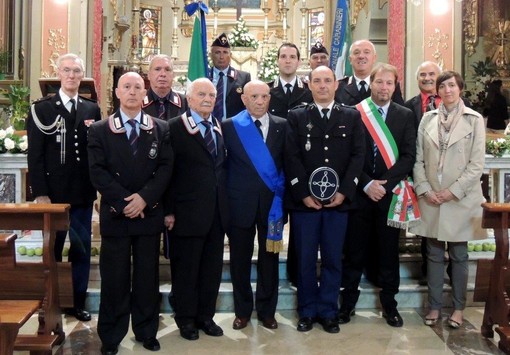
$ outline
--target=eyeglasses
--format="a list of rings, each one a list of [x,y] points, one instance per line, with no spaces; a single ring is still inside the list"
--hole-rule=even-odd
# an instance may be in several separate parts
[[[82,74],[84,72],[81,69],[77,68],[73,69],[69,68],[63,68],[62,70],[61,68],[61,73],[66,76],[68,76],[72,73],[77,76]]]

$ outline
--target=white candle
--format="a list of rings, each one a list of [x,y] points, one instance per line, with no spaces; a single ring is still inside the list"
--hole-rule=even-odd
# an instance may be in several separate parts
[[[268,6],[268,0],[264,0],[264,8],[267,8]]]
[[[306,0],[303,0],[302,3],[302,8],[306,8]]]

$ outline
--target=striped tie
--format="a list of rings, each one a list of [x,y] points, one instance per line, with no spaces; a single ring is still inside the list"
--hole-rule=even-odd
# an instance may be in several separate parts
[[[214,117],[221,121],[223,120],[224,114],[224,88],[224,81],[223,76],[224,78],[224,74],[223,72],[219,72],[219,76],[218,81],[216,86],[217,94],[216,100],[213,113]]]
[[[136,125],[137,121],[133,119],[131,119],[126,122],[132,127],[130,134],[129,135],[129,143],[131,147],[133,156],[137,154],[138,143],[138,140],[139,136],[136,130]]]
[[[200,122],[205,126],[206,130],[205,129],[204,139],[208,150],[213,157],[214,159],[216,156],[216,146],[212,133],[211,125],[212,126],[211,122],[203,120],[205,121]]]
[[[159,107],[158,118],[163,119],[165,118],[165,98],[160,98],[159,101]]]

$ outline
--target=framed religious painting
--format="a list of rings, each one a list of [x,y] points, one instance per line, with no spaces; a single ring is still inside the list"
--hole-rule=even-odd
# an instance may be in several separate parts
[[[499,182],[498,201],[496,202],[503,203],[510,203],[510,169],[500,169],[499,172]]]
[[[161,48],[161,21],[162,7],[156,6],[152,6],[141,4],[140,7],[139,30],[139,38],[138,40],[139,56],[142,62],[149,62],[155,55],[160,54]]]
[[[325,44],[325,15],[324,8],[316,8],[308,10],[308,49],[313,45],[318,42]]]

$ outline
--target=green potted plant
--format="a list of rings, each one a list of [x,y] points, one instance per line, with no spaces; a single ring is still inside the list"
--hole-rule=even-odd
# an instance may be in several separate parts
[[[11,54],[9,51],[1,50],[0,51],[0,80],[4,80],[5,79],[5,75],[8,71],[8,67],[9,61],[11,58]]]
[[[16,130],[25,130],[25,120],[28,115],[30,107],[29,97],[30,93],[30,88],[25,86],[17,86],[11,85],[8,93],[7,94],[10,102],[10,106],[5,110],[9,118],[11,126]]]

